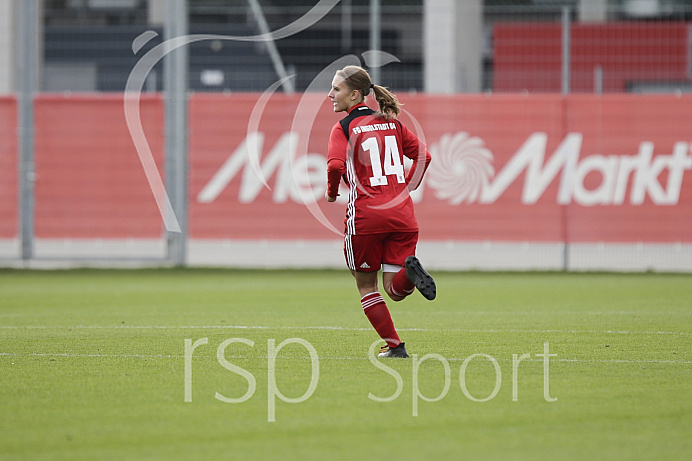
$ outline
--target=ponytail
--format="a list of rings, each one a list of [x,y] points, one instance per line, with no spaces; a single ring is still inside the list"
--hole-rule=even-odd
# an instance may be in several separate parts
[[[395,118],[401,113],[401,105],[396,96],[385,87],[378,85],[372,85],[374,97],[379,106],[380,112],[387,118]]]

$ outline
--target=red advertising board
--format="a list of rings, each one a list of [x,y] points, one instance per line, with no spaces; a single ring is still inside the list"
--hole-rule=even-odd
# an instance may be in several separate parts
[[[692,113],[692,99],[670,96],[530,96],[512,95],[444,96],[403,95],[405,112],[401,118],[408,126],[420,128],[434,159],[418,197],[417,211],[423,239],[448,240],[655,242],[692,241],[692,232],[687,224],[692,219],[692,156],[685,128]],[[259,120],[251,120],[257,97],[238,97],[224,107],[212,96],[193,98],[190,118],[199,124],[191,130],[191,236],[201,238],[315,239],[332,235],[323,219],[341,231],[344,207],[322,201],[328,132],[341,115],[331,113],[329,105],[320,103],[323,95],[272,98]],[[318,198],[306,206],[296,195],[291,179],[296,179]],[[248,155],[247,140],[256,141],[255,131],[262,134],[261,148],[253,152],[257,160],[255,167],[241,156]],[[307,155],[310,172],[297,167],[298,159]],[[296,106],[308,106],[295,119]],[[213,189],[214,178],[225,177]],[[236,166],[221,172],[235,160]],[[295,156],[293,164],[285,159]]]
[[[583,95],[470,95],[438,96],[399,94],[405,110],[400,120],[424,138],[434,159],[415,200],[423,240],[570,242],[692,242],[692,155],[689,128],[692,124],[692,98],[683,96]],[[343,115],[334,113],[324,94],[274,95],[267,98],[257,94],[197,94],[190,97],[189,130],[189,232],[192,239],[317,240],[337,238],[343,227],[344,204],[324,202],[327,143],[330,129]],[[156,238],[162,235],[163,221],[127,125],[122,97],[40,96],[36,103],[36,235],[41,238]],[[0,238],[16,236],[16,144],[3,144],[0,154],[3,193],[0,202]],[[163,104],[159,96],[146,96],[138,104],[144,132],[160,175],[163,155]],[[13,130],[14,101],[0,100],[0,130]]]
[[[36,172],[35,195],[35,235],[39,238],[160,238],[162,228],[161,219],[125,121],[122,96],[71,97],[45,95],[37,98],[35,105],[35,154]],[[159,97],[142,97],[140,103],[141,120],[157,164],[161,167],[163,156],[163,105]]]

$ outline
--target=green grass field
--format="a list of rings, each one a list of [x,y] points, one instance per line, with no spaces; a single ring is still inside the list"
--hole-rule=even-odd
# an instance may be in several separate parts
[[[418,293],[401,303],[388,302],[396,324],[412,358],[378,361],[389,368],[381,370],[368,357],[368,348],[377,338],[362,312],[352,278],[346,271],[242,271],[200,270],[152,270],[0,271],[0,460],[151,459],[374,459],[573,460],[596,459],[687,460],[692,452],[692,276],[652,274],[437,273],[438,299],[428,303]],[[190,357],[184,345],[203,339]],[[186,360],[191,366],[191,382],[185,379]],[[275,348],[289,338],[301,339],[279,349]],[[287,403],[277,395],[298,399],[301,403]],[[218,398],[245,400],[229,404]],[[379,403],[368,395],[391,400]],[[397,397],[397,378],[403,384]]]

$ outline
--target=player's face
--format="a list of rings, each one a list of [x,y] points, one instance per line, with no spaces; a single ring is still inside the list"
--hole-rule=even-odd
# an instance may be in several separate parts
[[[359,92],[356,90],[350,90],[346,84],[344,79],[336,74],[332,82],[332,88],[328,95],[333,104],[334,112],[338,112],[347,111],[359,102],[358,98]]]

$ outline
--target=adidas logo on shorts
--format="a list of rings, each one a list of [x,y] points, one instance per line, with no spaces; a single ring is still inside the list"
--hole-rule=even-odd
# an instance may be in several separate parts
[[[359,268],[364,269],[368,269],[371,267],[366,263],[368,262],[365,262],[359,266],[361,267]]]

